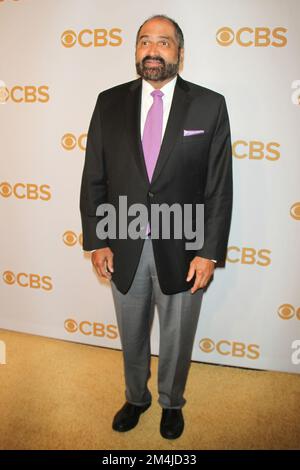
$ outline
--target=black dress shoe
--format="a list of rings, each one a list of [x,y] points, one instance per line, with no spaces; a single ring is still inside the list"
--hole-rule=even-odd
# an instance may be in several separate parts
[[[172,439],[178,438],[182,434],[184,427],[184,420],[183,415],[181,409],[173,409],[163,408],[160,426],[160,432],[163,438]]]
[[[139,406],[126,402],[120,410],[118,411],[113,420],[112,428],[117,431],[122,432],[127,431],[133,428],[137,425],[139,420],[140,414],[146,411],[151,405],[151,403],[143,406]]]

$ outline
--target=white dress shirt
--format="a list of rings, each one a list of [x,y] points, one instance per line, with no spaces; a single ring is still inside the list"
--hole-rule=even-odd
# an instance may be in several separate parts
[[[143,79],[142,82],[141,110],[140,131],[141,139],[142,141],[143,132],[146,119],[148,112],[150,108],[153,103],[153,98],[150,93],[155,89],[150,83]],[[175,77],[162,87],[159,89],[165,94],[162,96],[163,104],[163,117],[162,140],[163,138],[166,127],[172,102],[175,87],[177,79],[177,74]],[[216,260],[211,260],[214,261],[216,264]]]
[[[163,117],[162,140],[163,138],[166,127],[172,102],[174,90],[177,78],[177,74],[176,76],[161,88],[160,89],[164,94],[162,98],[163,102]],[[150,108],[153,103],[153,98],[150,93],[155,89],[150,83],[143,79],[142,82],[141,112],[141,124],[140,122],[141,130],[141,139],[142,139],[144,127],[147,115]]]

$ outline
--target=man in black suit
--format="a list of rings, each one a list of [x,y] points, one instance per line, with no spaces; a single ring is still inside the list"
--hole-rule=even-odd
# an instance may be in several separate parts
[[[181,436],[184,426],[182,408],[186,402],[184,394],[204,289],[212,277],[216,262],[224,265],[229,234],[232,208],[232,159],[230,126],[224,95],[184,80],[178,73],[183,61],[184,43],[182,31],[175,21],[164,15],[155,15],[144,22],[138,30],[136,44],[136,69],[140,78],[108,89],[99,94],[88,131],[86,155],[81,185],[80,206],[83,231],[83,250],[92,251],[92,262],[99,276],[110,279],[123,352],[126,389],[126,402],[113,419],[113,430],[126,432],[138,423],[140,415],[151,405],[152,397],[147,385],[150,374],[150,334],[155,304],[158,310],[160,329],[158,383],[159,403],[162,408],[160,431],[163,438],[172,439]],[[178,207],[204,205],[203,231],[204,239],[202,246],[187,250],[187,237],[184,233],[179,239],[171,229],[168,237],[163,237],[160,229],[154,238],[150,214],[152,206],[164,204]],[[134,219],[132,211],[124,214],[124,207],[120,203],[120,196],[126,197],[127,209],[137,203],[148,209],[149,223],[140,228],[144,235],[137,237],[129,236],[129,226]],[[105,219],[104,212],[98,209],[107,202],[115,209],[117,225],[116,236],[110,234],[105,238],[99,228]],[[120,235],[121,218],[125,215],[128,233]],[[191,222],[195,229],[198,219],[192,211]]]

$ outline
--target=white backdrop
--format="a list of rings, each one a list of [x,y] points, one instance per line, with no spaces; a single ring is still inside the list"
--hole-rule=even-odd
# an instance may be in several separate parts
[[[226,269],[216,269],[213,281],[204,295],[193,354],[195,361],[300,373],[299,227],[300,221],[299,164],[300,73],[299,56],[300,32],[299,28],[300,4],[299,0],[214,0],[209,2],[201,0],[153,0],[146,6],[137,0],[108,2],[100,0],[0,0],[0,131],[1,172],[0,185],[1,220],[1,293],[0,328],[14,330],[106,347],[121,349],[109,282],[100,281],[92,268],[89,255],[82,252],[79,194],[88,125],[99,91],[135,78],[134,52],[136,31],[145,18],[158,12],[174,17],[183,29],[186,45],[183,78],[215,90],[225,95],[231,123],[234,173],[234,205]],[[152,354],[158,354],[159,327],[156,314],[152,335]]]

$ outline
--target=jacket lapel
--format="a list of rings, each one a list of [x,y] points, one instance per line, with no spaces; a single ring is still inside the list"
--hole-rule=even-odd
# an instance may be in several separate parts
[[[156,181],[168,159],[173,148],[180,135],[190,102],[191,98],[188,92],[189,88],[186,82],[178,75],[174,91],[173,98],[167,123],[161,146],[160,151],[153,175],[151,183],[152,184]]]
[[[191,100],[188,84],[178,75],[174,91],[172,103],[166,127],[159,154],[152,179],[151,184],[155,182],[159,176],[183,127],[183,123]],[[128,95],[126,104],[128,139],[134,155],[137,166],[145,182],[149,185],[148,175],[145,163],[141,139],[140,127],[142,78],[133,81],[130,87],[130,92]]]
[[[140,172],[142,177],[148,185],[149,184],[146,166],[145,164],[142,146],[140,130],[141,102],[142,83],[142,79],[140,78],[131,83],[127,97],[126,106],[125,104],[126,112],[126,122],[128,141],[133,153],[135,160],[137,166]]]

